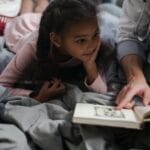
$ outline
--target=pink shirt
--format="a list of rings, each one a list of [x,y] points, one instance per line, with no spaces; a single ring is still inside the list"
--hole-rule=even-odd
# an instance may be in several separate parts
[[[12,51],[16,52],[16,54],[12,59],[11,61],[4,70],[0,76],[0,84],[4,86],[9,88],[14,95],[20,95],[27,96],[33,91],[29,90],[16,88],[13,88],[13,85],[19,81],[20,81],[22,77],[26,74],[26,68],[29,67],[32,62],[36,62],[37,61],[36,52],[36,44],[38,36],[38,27],[41,15],[39,14],[35,14],[31,13],[33,14],[27,14],[17,18],[7,24],[7,26],[5,32],[6,41],[8,46]],[[95,80],[91,85],[87,85],[86,80],[85,81],[85,86],[87,86],[89,90],[100,93],[104,93],[107,92],[107,87],[105,82],[101,75],[99,74]],[[76,65],[71,61],[67,61],[63,67],[72,66]]]

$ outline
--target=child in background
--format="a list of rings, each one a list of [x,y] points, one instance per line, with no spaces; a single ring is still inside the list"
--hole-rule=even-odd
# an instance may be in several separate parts
[[[4,30],[6,22],[10,19],[17,16],[18,15],[21,8],[21,4],[22,0],[0,0],[0,36],[3,35]]]
[[[14,51],[18,51],[15,56],[7,66],[0,76],[0,84],[4,86],[9,88],[14,95],[19,95],[30,96],[41,102],[47,101],[52,97],[62,93],[65,91],[65,87],[64,82],[69,82],[69,80],[75,80],[76,76],[81,72],[83,73],[82,79],[84,83],[85,87],[94,92],[103,93],[107,92],[107,87],[105,79],[105,73],[112,59],[112,51],[105,46],[100,39],[99,34],[99,29],[97,17],[97,11],[96,6],[94,2],[90,0],[56,0],[51,2],[44,12],[43,12],[39,27],[34,31],[24,36],[21,40],[17,40],[12,38],[17,38],[23,33],[18,29],[17,22],[10,26],[10,31],[15,31],[13,35],[8,35],[12,37],[11,42],[17,42],[14,43],[15,47],[11,47]],[[31,82],[33,86],[34,84],[38,84],[42,85],[39,89],[34,91],[33,89],[19,88],[22,83],[29,83]],[[107,64],[105,63],[107,59]]]
[[[0,1],[1,6],[0,9],[2,9],[0,12],[0,36],[4,34],[4,30],[7,22],[12,19],[13,19],[18,15],[22,15],[22,14],[34,12],[35,13],[42,13],[47,6],[49,4],[50,0],[21,0],[23,1],[19,0],[16,0],[12,1],[3,1],[5,2],[1,1],[3,2]],[[14,5],[13,6],[13,7],[10,6]],[[3,9],[4,7],[6,9]]]

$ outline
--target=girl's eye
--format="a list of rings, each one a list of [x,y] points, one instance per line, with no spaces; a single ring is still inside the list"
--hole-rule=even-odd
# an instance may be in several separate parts
[[[84,39],[80,39],[76,41],[78,44],[83,44],[87,41]]]
[[[100,37],[100,33],[98,32],[96,33],[95,33],[94,37]]]

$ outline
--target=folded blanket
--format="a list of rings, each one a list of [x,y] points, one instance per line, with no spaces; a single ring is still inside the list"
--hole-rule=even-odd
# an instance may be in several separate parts
[[[94,143],[87,144],[93,139],[88,139],[86,130],[81,131],[78,125],[72,123],[72,116],[73,112],[76,102],[86,102],[90,103],[91,102],[105,104],[112,103],[113,97],[112,95],[101,95],[89,92],[85,93],[83,92],[75,86],[71,85],[66,85],[68,90],[64,96],[56,98],[46,103],[40,103],[31,98],[27,97],[15,96],[11,96],[5,88],[0,86],[0,91],[1,95],[0,100],[0,117],[7,125],[3,126],[0,123],[0,149],[7,150],[5,149],[18,150],[34,150],[36,146],[43,150],[49,150],[55,146],[55,150],[62,150],[66,149],[71,150],[99,150],[99,144],[96,149],[89,148],[93,146]],[[9,124],[11,129],[12,127],[13,129],[12,133],[8,126]],[[89,141],[83,141],[82,136],[86,139]],[[27,141],[31,141],[33,143],[27,143]],[[13,136],[11,136],[13,132]]]
[[[8,95],[8,90],[0,86],[0,90],[2,97],[0,97],[0,119],[2,119],[3,124],[0,124],[0,150],[9,150],[7,149],[16,150],[49,150],[51,149],[60,150],[120,150],[127,149],[135,144],[142,143],[140,144],[148,145],[147,149],[150,149],[149,138],[149,133],[150,127],[145,132],[141,131],[137,134],[138,131],[124,129],[103,127],[83,125],[73,124],[71,120],[72,120],[72,116],[75,105],[77,102],[88,103],[94,103],[106,105],[114,105],[115,93],[100,94],[88,92],[83,92],[78,88],[76,86],[67,84],[67,89],[66,93],[62,96],[45,103],[40,103],[33,99],[28,97],[14,96]]]

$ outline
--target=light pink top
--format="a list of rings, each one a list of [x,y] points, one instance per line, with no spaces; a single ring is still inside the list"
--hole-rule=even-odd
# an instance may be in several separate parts
[[[28,38],[31,33],[31,32],[37,30],[39,28],[39,24],[41,17],[41,13],[26,13],[11,20],[7,23],[5,29],[4,34],[6,41],[6,43],[10,50],[16,53],[19,49],[20,51],[20,46],[21,48],[23,44],[24,46],[24,42],[27,36]]]
[[[14,95],[19,95],[28,96],[32,91],[30,90],[13,88],[13,86],[16,82],[20,80],[20,78],[24,75],[24,71],[27,66],[32,62],[30,61],[37,61],[36,52],[36,44],[38,36],[38,27],[41,16],[40,14],[27,14],[20,17],[18,17],[11,22],[11,20],[7,25],[7,27],[5,31],[5,35],[7,42],[7,44],[12,51],[16,52],[16,54],[11,61],[4,70],[0,76],[0,84],[4,86],[9,88]],[[100,93],[104,93],[107,91],[107,87],[105,82],[102,78],[100,74],[99,74],[95,80],[91,85],[87,85],[86,81],[85,79],[85,84],[89,89],[89,90]],[[72,61],[68,61],[68,63],[66,63],[66,66],[75,65],[70,63]]]

